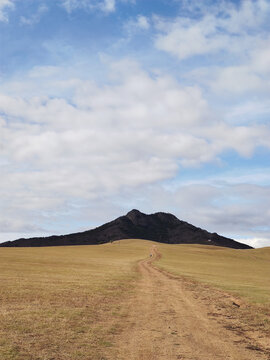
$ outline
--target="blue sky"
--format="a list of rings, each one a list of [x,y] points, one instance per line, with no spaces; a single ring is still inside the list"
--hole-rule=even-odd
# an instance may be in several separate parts
[[[270,245],[270,140],[270,47],[270,0],[220,1],[152,0],[0,0],[0,241],[10,240],[20,237],[67,233],[92,228],[136,208],[147,213],[166,211],[196,225],[245,242],[257,247]]]

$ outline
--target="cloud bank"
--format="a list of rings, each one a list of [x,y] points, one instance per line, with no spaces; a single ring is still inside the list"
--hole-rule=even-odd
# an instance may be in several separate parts
[[[172,6],[181,6],[173,14],[155,13],[161,4],[155,8],[130,1],[60,0],[55,4],[44,1],[25,11],[21,3],[8,0],[0,0],[0,27],[16,27],[18,39],[6,38],[5,65],[1,68],[2,83],[0,94],[0,162],[1,230],[0,241],[19,234],[65,233],[84,229],[101,224],[135,207],[146,212],[162,210],[172,212],[184,220],[238,239],[247,239],[251,245],[265,245],[270,237],[268,206],[270,177],[268,164],[270,131],[269,124],[270,105],[269,101],[270,77],[269,27],[267,21],[270,10],[270,2],[265,0],[239,2],[239,6],[229,1],[216,3],[174,2]],[[12,69],[8,65],[18,57],[18,61]],[[48,24],[54,25],[53,31],[49,33]],[[61,26],[54,26],[61,19]],[[83,15],[84,22],[77,21]]]

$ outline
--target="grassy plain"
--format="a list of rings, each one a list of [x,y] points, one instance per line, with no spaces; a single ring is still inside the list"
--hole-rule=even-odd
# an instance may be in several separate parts
[[[134,282],[138,276],[136,265],[139,259],[145,258],[149,253],[149,242],[143,241],[137,242],[127,240],[99,246],[52,247],[36,248],[0,248],[0,360],[40,360],[67,359],[102,360],[104,349],[111,347],[110,339],[118,329],[124,315],[121,304],[129,293],[133,291]]]
[[[121,332],[121,325],[125,320],[129,310],[125,305],[125,300],[133,294],[139,274],[136,265],[139,260],[148,257],[152,242],[140,240],[126,240],[110,244],[95,246],[54,247],[38,248],[0,248],[0,360],[104,360],[111,347],[114,335]],[[170,272],[188,277],[237,293],[250,301],[268,306],[270,302],[270,248],[245,251],[194,245],[168,245],[155,243],[163,257],[155,264]]]
[[[160,244],[159,249],[162,254],[162,257],[157,265],[162,268],[177,275],[182,275],[229,291],[241,296],[254,303],[265,304],[270,303],[270,247],[266,248],[249,250],[237,250],[213,246],[197,245],[169,245]]]

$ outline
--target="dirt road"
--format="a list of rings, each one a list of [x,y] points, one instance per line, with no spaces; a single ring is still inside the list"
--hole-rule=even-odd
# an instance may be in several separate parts
[[[205,302],[193,291],[188,288],[183,279],[174,277],[155,268],[152,262],[159,254],[156,247],[152,247],[152,257],[139,263],[139,270],[142,275],[138,285],[136,296],[129,299],[128,316],[124,321],[125,325],[122,332],[116,336],[115,342],[117,346],[116,358],[120,360],[172,360],[176,359],[195,360],[227,360],[231,359],[240,360],[252,360],[269,359],[269,353],[266,349],[262,350],[248,341],[241,331],[232,331],[220,317],[215,317],[210,306],[211,296]]]

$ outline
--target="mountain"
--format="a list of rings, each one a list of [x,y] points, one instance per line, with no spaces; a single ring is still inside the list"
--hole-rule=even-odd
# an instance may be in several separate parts
[[[22,238],[14,241],[10,241],[0,244],[0,247],[31,247],[54,246],[79,245],[91,245],[102,244],[122,239],[145,239],[163,243],[176,244],[200,244],[220,246],[238,249],[247,249],[252,248],[247,245],[219,235],[215,233],[210,233],[207,231],[194,226],[184,221],[180,220],[172,214],[160,212],[154,214],[148,215],[134,209],[125,215],[92,230],[65,235],[44,237],[38,237],[26,239]]]

